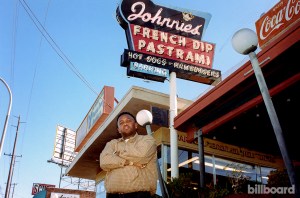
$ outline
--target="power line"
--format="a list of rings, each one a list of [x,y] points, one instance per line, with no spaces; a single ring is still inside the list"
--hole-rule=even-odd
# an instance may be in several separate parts
[[[31,99],[32,95],[35,82],[35,81],[37,70],[39,60],[37,60],[34,70],[34,74],[33,75],[31,87],[30,92],[28,106],[26,115],[25,120],[27,120],[28,116],[31,103]],[[44,21],[43,23],[45,26],[47,18],[48,14],[49,7],[51,2],[51,0],[48,1],[48,2],[46,11]],[[42,44],[42,40],[43,40],[41,36],[40,38],[38,52],[39,55],[40,53]]]
[[[85,84],[86,84],[89,89],[98,96],[99,93],[95,90],[82,74],[80,73],[78,69],[65,54],[60,48],[47,31],[37,18],[26,2],[25,0],[19,0],[22,6],[25,10],[28,15],[42,35],[46,40],[52,48],[57,54],[66,64],[77,77]],[[102,96],[101,98],[105,104],[107,104],[110,108],[114,108],[111,106],[107,103],[106,102]]]
[[[36,62],[34,69],[31,85],[30,91],[29,94],[29,99],[27,107],[27,113],[26,111],[25,121],[26,121],[28,117],[31,104],[32,99],[32,95],[34,87],[37,71],[37,69],[39,65],[39,60],[40,60],[39,58]],[[47,5],[46,12],[44,18],[43,24],[45,25],[46,23],[47,18],[48,14],[49,7],[51,2],[51,0],[49,0]],[[43,39],[42,38],[41,36],[40,38],[38,50],[38,56],[36,57],[41,57],[39,56],[40,54],[41,48]],[[22,149],[23,147],[23,143],[24,139],[23,139],[22,140]],[[24,131],[26,131],[26,124],[25,127]],[[24,134],[23,138],[25,137],[25,135]]]
[[[25,0],[19,0],[19,1],[26,12],[37,28],[46,40],[54,50],[57,54],[66,64],[77,77],[94,93],[97,95],[98,95],[98,93],[91,85],[86,79],[79,71],[78,69],[65,54],[60,48],[57,44],[49,34],[44,27],[37,18],[26,2]]]
[[[13,21],[13,26],[12,43],[12,50],[11,54],[12,52],[11,63],[11,87],[13,91],[14,79],[14,70],[15,64],[16,48],[16,39],[17,31],[18,17],[19,11],[18,7],[18,3],[16,0],[15,7]]]

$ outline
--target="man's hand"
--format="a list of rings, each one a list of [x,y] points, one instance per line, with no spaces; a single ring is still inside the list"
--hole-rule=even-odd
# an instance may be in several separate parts
[[[141,164],[136,162],[132,162],[128,160],[126,160],[124,164],[124,166],[129,166],[127,165],[131,166],[135,166],[141,168],[141,169],[146,167],[146,164]]]
[[[126,166],[131,165],[129,166],[134,165],[134,163],[128,160],[126,160],[124,164]]]
[[[134,163],[133,165],[138,167],[142,169],[146,167],[146,164]]]

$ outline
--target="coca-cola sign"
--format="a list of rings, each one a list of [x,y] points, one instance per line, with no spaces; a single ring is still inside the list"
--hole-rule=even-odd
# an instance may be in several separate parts
[[[257,21],[256,22],[256,29],[258,37],[259,44],[261,48],[263,48],[270,42],[279,36],[283,33],[285,29],[289,28],[295,22],[299,20],[300,20],[299,16],[300,8],[300,0],[282,0],[278,3],[271,9],[266,13]]]

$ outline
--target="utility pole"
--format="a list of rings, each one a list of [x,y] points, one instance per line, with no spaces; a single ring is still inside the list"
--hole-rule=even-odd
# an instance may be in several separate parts
[[[12,168],[12,172],[10,178],[11,176],[11,181],[12,181],[14,170],[16,160],[15,162],[16,158],[15,158],[13,162]],[[15,184],[10,184],[9,189],[8,195],[9,193],[10,195],[10,192],[11,186],[15,186],[17,184],[13,183]],[[4,155],[11,156],[12,158],[12,154],[5,154],[4,152]],[[19,156],[15,155],[15,157],[21,157],[23,156],[21,155]],[[13,191],[12,194],[14,193]]]
[[[15,161],[15,157],[22,157],[20,156],[16,156],[15,153],[16,145],[17,141],[18,133],[20,122],[20,115],[18,118],[18,124],[17,126],[15,139],[14,144],[13,151],[11,155],[11,160],[9,172],[7,181],[5,194],[5,198],[9,198],[11,183],[13,172],[14,165]]]

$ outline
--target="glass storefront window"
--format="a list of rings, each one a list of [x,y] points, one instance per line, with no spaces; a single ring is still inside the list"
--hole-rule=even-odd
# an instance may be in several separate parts
[[[209,174],[219,176],[226,177],[230,177],[236,171],[241,171],[244,175],[248,177],[250,181],[266,184],[267,182],[267,176],[271,170],[275,170],[270,168],[251,165],[232,161],[209,155],[205,155],[205,172]],[[195,176],[197,182],[199,181],[199,154],[195,152],[186,150],[179,149],[178,154],[179,174],[188,172],[198,175],[198,176]],[[162,156],[165,160],[164,161],[165,165],[160,164],[162,169],[164,166],[167,170],[164,179],[169,182],[171,178],[171,167],[170,150],[170,146],[164,145],[164,150],[167,152],[163,152]],[[160,162],[161,164],[161,159],[159,158]],[[164,173],[164,170],[161,171]]]

